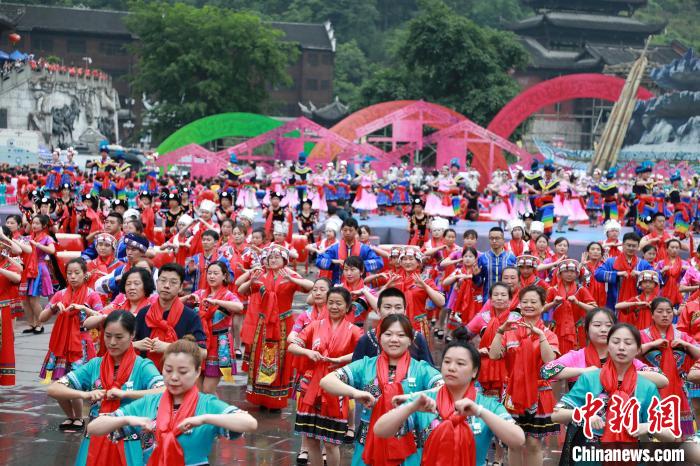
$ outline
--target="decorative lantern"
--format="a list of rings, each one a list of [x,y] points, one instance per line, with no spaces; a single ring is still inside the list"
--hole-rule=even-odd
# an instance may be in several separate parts
[[[15,45],[21,40],[21,36],[19,34],[15,33],[12,33],[8,35],[8,37],[9,41],[14,45]]]

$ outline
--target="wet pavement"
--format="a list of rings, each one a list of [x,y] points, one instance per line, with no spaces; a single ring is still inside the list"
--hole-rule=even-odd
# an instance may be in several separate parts
[[[17,384],[13,387],[0,387],[0,465],[23,466],[64,466],[73,465],[81,439],[81,434],[59,432],[58,426],[64,419],[63,413],[56,402],[46,396],[46,385],[39,384],[38,373],[48,347],[51,325],[47,325],[44,335],[23,335],[19,332],[25,328],[22,320],[16,322],[16,334]],[[268,465],[295,466],[301,438],[293,434],[294,414],[294,404],[290,401],[289,406],[280,413],[261,412],[258,408],[245,402],[246,377],[238,374],[233,383],[221,383],[216,394],[223,400],[250,412],[258,421],[258,431],[233,441],[217,440],[210,459],[212,465],[239,464],[264,466]],[[349,466],[352,453],[352,445],[343,445],[341,449],[341,464]],[[546,466],[558,464],[558,453],[549,448],[547,455],[553,458],[545,461]],[[443,345],[437,342],[433,350],[435,361],[439,360]],[[302,309],[304,295],[297,295],[294,306],[297,310]]]

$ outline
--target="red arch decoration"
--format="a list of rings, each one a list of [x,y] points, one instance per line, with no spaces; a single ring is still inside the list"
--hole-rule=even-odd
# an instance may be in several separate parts
[[[595,98],[613,102],[618,100],[626,80],[617,77],[601,74],[588,73],[567,75],[542,82],[525,90],[503,107],[490,123],[487,129],[507,139],[526,119],[546,106],[565,101],[580,98]],[[488,160],[490,154],[487,146],[481,145],[475,145],[469,148],[473,152],[475,165],[482,165],[478,161]],[[497,169],[507,169],[507,163],[501,150],[497,148],[494,154],[493,166]],[[637,94],[638,100],[648,100],[655,95],[645,88],[639,87]],[[480,180],[480,186],[484,187],[488,181],[484,176]]]
[[[589,73],[568,75],[541,82],[518,95],[505,106],[488,125],[488,130],[506,139],[529,117],[546,106],[578,98],[595,98],[613,102],[618,100],[626,80],[613,76]],[[393,101],[373,105],[357,111],[331,128],[332,131],[349,140],[357,140],[368,134],[369,130],[392,124],[401,116],[396,113],[420,102],[436,114],[434,120],[428,124],[438,130],[444,129],[455,123],[454,119],[458,122],[466,120],[464,116],[450,109],[437,104],[419,101]],[[490,176],[489,169],[507,169],[507,164],[500,148],[495,148],[492,165],[488,166],[491,155],[487,144],[476,143],[469,146],[469,150],[474,154],[473,165],[481,174],[481,187],[485,186]],[[310,152],[309,161],[326,156],[334,157],[340,153],[328,153],[321,142]],[[647,100],[655,96],[648,90],[640,86],[637,95],[638,100]]]
[[[529,117],[546,106],[556,103],[579,98],[595,98],[608,101],[618,101],[626,80],[617,77],[592,73],[590,74],[572,74],[541,82],[518,95],[505,106],[501,110],[494,118],[487,128],[500,136],[507,138]],[[637,100],[648,100],[655,95],[645,88],[640,87],[637,93]]]

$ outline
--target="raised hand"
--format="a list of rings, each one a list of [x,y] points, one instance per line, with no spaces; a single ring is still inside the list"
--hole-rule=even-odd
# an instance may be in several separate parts
[[[418,397],[414,399],[412,403],[415,410],[416,411],[435,413],[437,412],[436,401],[433,399],[421,393]]]

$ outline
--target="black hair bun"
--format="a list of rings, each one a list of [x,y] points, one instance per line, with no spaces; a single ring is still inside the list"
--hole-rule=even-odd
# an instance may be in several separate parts
[[[456,340],[461,341],[467,343],[470,341],[470,334],[466,327],[465,326],[461,326],[457,328],[452,332],[452,336],[453,340],[458,341]]]

